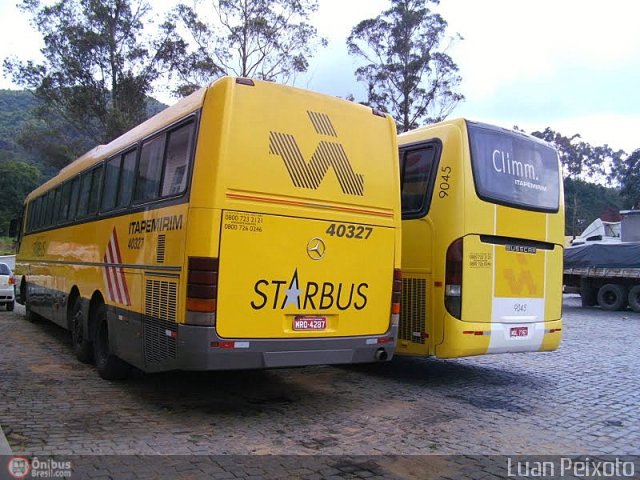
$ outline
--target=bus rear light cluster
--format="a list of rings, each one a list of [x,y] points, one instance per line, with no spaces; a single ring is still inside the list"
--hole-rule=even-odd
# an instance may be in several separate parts
[[[400,269],[394,269],[393,281],[392,298],[392,314],[400,314],[401,310],[402,284],[402,274]]]
[[[188,264],[187,297],[186,306],[187,312],[216,313],[218,269],[219,263],[217,258],[207,257],[189,257]]]
[[[462,292],[463,255],[463,239],[459,238],[452,243],[447,250],[446,259],[445,290],[445,306],[450,315],[461,320]]]
[[[402,288],[402,276],[401,269],[394,269],[393,278],[392,290],[391,313],[391,322],[392,326],[398,326],[401,310]]]

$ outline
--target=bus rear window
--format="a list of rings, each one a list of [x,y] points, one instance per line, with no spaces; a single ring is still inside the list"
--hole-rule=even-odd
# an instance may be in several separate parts
[[[559,207],[559,166],[557,153],[553,148],[535,139],[500,129],[468,122],[469,137],[475,186],[478,196],[484,200],[515,207],[533,210],[555,212]]]

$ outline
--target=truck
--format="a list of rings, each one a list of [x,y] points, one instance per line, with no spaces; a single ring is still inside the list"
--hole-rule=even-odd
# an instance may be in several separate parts
[[[573,240],[571,245],[565,249],[563,279],[565,293],[580,293],[583,307],[599,306],[603,309],[611,311],[631,309],[640,313],[640,210],[628,210],[620,212],[622,218],[619,229],[611,229],[611,225],[601,222],[603,229],[598,233],[599,225],[597,220],[586,229],[584,234]],[[607,235],[611,230],[618,234]]]

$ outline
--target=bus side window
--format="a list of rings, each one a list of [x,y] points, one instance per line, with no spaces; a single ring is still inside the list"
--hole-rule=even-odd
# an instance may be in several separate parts
[[[62,187],[62,194],[60,218],[60,222],[63,223],[67,221],[68,217],[69,206],[71,187],[71,182],[67,181]]]
[[[427,214],[429,206],[433,181],[432,180],[434,168],[438,161],[440,151],[439,142],[430,142],[425,144],[403,151],[401,157],[402,191],[401,201],[403,218],[420,218]]]
[[[69,221],[73,221],[76,217],[79,196],[80,190],[80,176],[74,178],[71,184],[71,194],[69,207],[68,218]]]
[[[135,180],[136,150],[132,150],[123,155],[117,199],[117,207],[123,207],[128,206],[131,202]]]
[[[115,207],[118,192],[117,190],[122,158],[120,155],[110,159],[105,163],[105,171],[104,186],[103,190],[100,211],[105,212],[111,210]]]
[[[162,196],[181,194],[186,189],[189,158],[191,150],[191,142],[193,131],[194,123],[192,122],[169,133],[167,144],[163,178]]]
[[[60,187],[55,189],[54,198],[54,206],[53,213],[51,221],[54,225],[58,223],[60,217],[62,192]]]
[[[163,155],[165,135],[161,135],[151,140],[144,143],[141,152],[136,181],[134,200],[137,202],[142,202],[152,200],[158,198],[159,194],[160,181],[162,172]]]
[[[48,227],[52,225],[53,214],[54,208],[54,191],[49,191],[47,195],[47,206],[45,220],[44,218],[45,227]]]
[[[90,197],[89,201],[88,214],[91,215],[95,214],[98,210],[100,201],[100,197],[102,182],[103,170],[103,166],[101,163],[99,167],[95,168],[91,171],[92,183]]]
[[[91,183],[92,175],[90,171],[82,174],[81,177],[81,184],[79,200],[77,210],[77,218],[84,218],[87,214],[89,201],[91,190]]]

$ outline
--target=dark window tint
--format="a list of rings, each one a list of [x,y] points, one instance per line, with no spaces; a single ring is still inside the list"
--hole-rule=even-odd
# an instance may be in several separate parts
[[[58,223],[60,217],[62,192],[60,187],[59,187],[55,190],[54,197],[54,208],[52,218],[52,224],[54,224]]]
[[[99,205],[102,182],[103,166],[101,164],[99,167],[94,169],[91,173],[92,177],[91,191],[88,212],[86,212],[90,215],[95,214],[98,210]]]
[[[134,200],[140,202],[155,199],[159,196],[160,181],[162,170],[164,139],[164,134],[151,140],[143,144],[141,152],[136,183]]]
[[[402,195],[401,199],[403,218],[416,218],[426,215],[431,195],[431,184],[432,172],[439,153],[439,143],[434,143],[404,150],[401,150]]]
[[[468,122],[474,180],[478,195],[485,200],[508,205],[544,211],[557,211],[559,204],[559,167],[557,153],[553,148],[539,140],[497,128]]]
[[[120,172],[121,156],[113,158],[106,162],[104,184],[102,196],[101,211],[108,211],[114,208],[116,204],[118,183],[119,176]]]
[[[73,179],[71,186],[71,194],[69,208],[68,218],[71,222],[76,218],[78,202],[80,191],[80,176]]]
[[[7,265],[3,263],[0,263],[0,275],[10,275],[11,273],[11,271]]]
[[[44,226],[47,227],[51,225],[52,224],[52,220],[54,208],[54,193],[55,192],[51,191],[47,194],[47,204],[46,215],[44,219]]]
[[[77,218],[81,218],[86,216],[88,211],[89,201],[90,196],[91,192],[91,186],[92,172],[85,172],[81,177],[80,193],[77,211]]]
[[[128,206],[131,202],[135,179],[136,150],[126,153],[123,158],[120,178],[120,182],[117,199],[117,207],[123,207]]]
[[[191,149],[191,141],[194,125],[192,122],[169,133],[166,151],[166,158],[163,179],[162,196],[173,195],[181,193],[185,190],[187,181],[187,169],[189,157]]]
[[[68,216],[70,198],[71,188],[71,182],[66,182],[62,187],[62,191],[60,217],[60,221],[64,222],[67,220]]]

